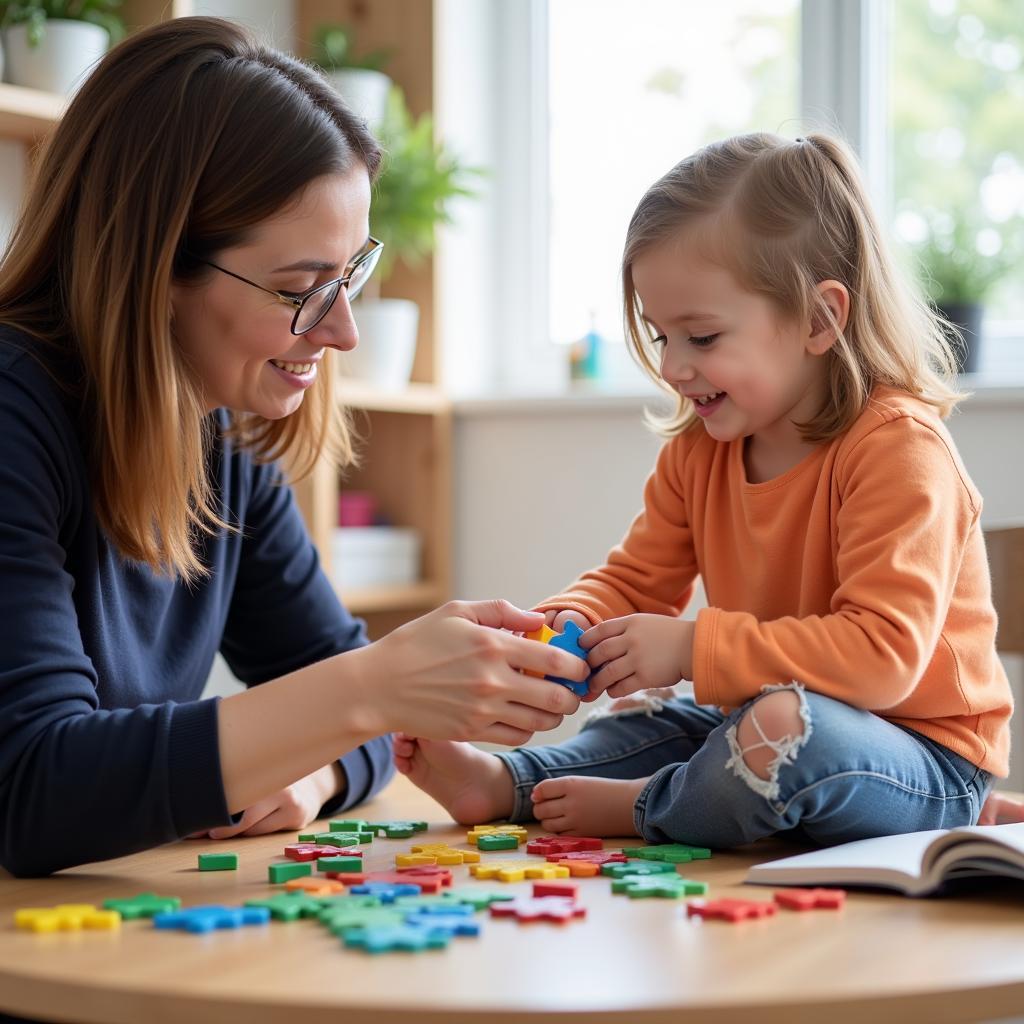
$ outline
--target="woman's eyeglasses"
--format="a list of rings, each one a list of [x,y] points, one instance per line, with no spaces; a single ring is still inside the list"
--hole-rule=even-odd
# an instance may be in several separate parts
[[[360,253],[355,256],[345,269],[343,276],[310,289],[300,294],[283,292],[266,288],[209,260],[201,259],[201,262],[276,297],[279,301],[295,308],[291,329],[293,335],[302,335],[315,327],[330,311],[342,287],[346,288],[350,302],[359,294],[378,262],[383,248],[383,243],[371,236]]]

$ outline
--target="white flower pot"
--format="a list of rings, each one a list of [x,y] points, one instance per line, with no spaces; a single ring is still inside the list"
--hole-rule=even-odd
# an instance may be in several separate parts
[[[8,80],[12,84],[69,96],[80,86],[95,65],[105,54],[109,45],[109,35],[105,28],[87,22],[58,19],[46,19],[43,41],[35,49],[28,44],[28,26],[19,23],[4,30]]]
[[[339,361],[342,377],[356,379],[373,385],[381,390],[396,391],[404,389],[409,383],[415,355],[419,312],[418,306],[412,301],[394,298],[373,300],[361,298],[354,304],[353,313],[359,332],[359,343],[352,352],[341,353]]]
[[[393,81],[382,72],[370,69],[349,68],[329,72],[328,77],[334,88],[349,107],[366,121],[371,129],[379,126],[385,115],[388,95]]]

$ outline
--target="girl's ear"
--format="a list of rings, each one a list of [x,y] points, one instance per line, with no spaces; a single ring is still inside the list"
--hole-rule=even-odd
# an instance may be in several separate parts
[[[818,284],[816,289],[819,297],[831,314],[831,318],[838,326],[840,330],[844,331],[849,317],[850,303],[849,291],[846,286],[835,280],[826,280]],[[810,335],[807,341],[808,350],[817,355],[823,355],[837,340],[836,333],[831,321],[818,313],[812,316]]]

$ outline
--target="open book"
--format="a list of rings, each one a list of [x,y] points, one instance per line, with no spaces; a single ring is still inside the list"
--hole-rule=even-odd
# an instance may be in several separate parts
[[[896,889],[907,895],[917,896],[934,893],[945,881],[964,877],[995,876],[1024,879],[1024,822],[1000,825],[961,827],[950,830],[935,830],[866,839],[756,865],[750,869],[746,879],[748,883],[772,885],[829,885],[874,886]]]

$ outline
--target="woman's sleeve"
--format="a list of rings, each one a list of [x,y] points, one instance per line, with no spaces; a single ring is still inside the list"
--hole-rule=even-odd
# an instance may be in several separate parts
[[[17,876],[41,876],[68,866],[125,855],[173,840],[192,831],[230,821],[223,794],[218,751],[216,701],[152,704],[117,710],[99,709],[94,665],[84,650],[62,536],[83,498],[69,460],[76,438],[68,436],[68,423],[44,401],[45,388],[28,388],[19,376],[0,372],[0,585],[0,864]]]
[[[290,488],[281,484],[281,473],[274,464],[251,465],[251,490],[246,512],[241,556],[220,651],[237,678],[247,686],[258,685],[334,655],[363,646],[368,643],[364,623],[346,611],[324,573]],[[385,784],[393,774],[391,737],[385,735],[355,749],[339,759],[346,781],[345,789],[322,809],[322,815],[330,815],[365,801]],[[337,706],[324,712],[344,715],[344,682],[340,677]],[[235,459],[249,460],[242,452]]]

